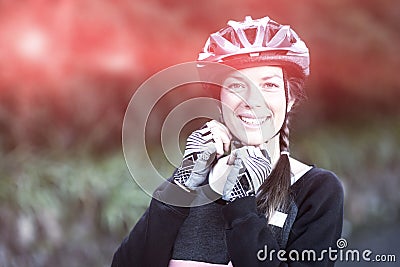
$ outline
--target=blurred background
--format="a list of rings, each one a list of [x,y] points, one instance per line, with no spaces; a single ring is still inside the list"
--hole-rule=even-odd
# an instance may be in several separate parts
[[[122,152],[121,131],[125,109],[138,86],[155,73],[171,65],[194,60],[210,33],[222,28],[229,19],[242,20],[246,14],[255,18],[267,16],[283,24],[290,24],[307,43],[311,52],[311,77],[307,84],[308,100],[298,110],[291,134],[291,149],[294,156],[308,163],[332,170],[342,179],[345,187],[345,220],[343,234],[352,248],[369,248],[378,253],[399,255],[400,213],[400,108],[398,104],[400,93],[400,5],[397,0],[376,1],[370,0],[239,1],[151,0],[52,1],[40,0],[12,1],[0,0],[0,266],[109,266],[115,250],[146,208],[150,199],[135,183],[128,172]],[[158,128],[167,109],[175,104],[166,100],[155,113],[159,120],[149,126],[149,142],[159,143]],[[168,174],[174,169],[161,157],[152,159]],[[157,152],[157,144],[149,148]],[[352,264],[339,263],[338,267]],[[147,170],[137,170],[145,175]]]

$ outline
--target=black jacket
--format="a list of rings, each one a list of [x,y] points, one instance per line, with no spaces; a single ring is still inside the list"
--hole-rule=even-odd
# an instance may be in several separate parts
[[[294,202],[297,208],[297,214],[291,227],[285,249],[286,253],[280,256],[288,258],[289,252],[295,250],[300,253],[305,250],[312,250],[316,252],[316,261],[312,260],[313,255],[306,253],[304,257],[305,261],[280,261],[277,256],[277,252],[281,249],[273,232],[265,217],[257,212],[255,198],[249,197],[238,199],[224,206],[222,212],[226,227],[226,239],[229,256],[234,267],[271,266],[333,266],[334,262],[330,260],[326,252],[320,260],[321,250],[336,249],[336,242],[341,236],[343,217],[343,187],[336,175],[331,172],[318,168],[313,168],[292,185],[292,192],[294,192]],[[181,226],[189,214],[189,208],[168,205],[158,200],[167,198],[171,193],[171,185],[167,182],[155,191],[156,198],[152,199],[149,207],[128,236],[124,240],[113,256],[112,267],[126,267],[130,266],[149,267],[167,267],[171,257],[175,239]],[[264,260],[257,257],[257,253],[264,257],[264,252],[259,251],[265,249],[269,252],[275,250],[271,262],[268,257]],[[311,256],[311,260],[306,259]]]

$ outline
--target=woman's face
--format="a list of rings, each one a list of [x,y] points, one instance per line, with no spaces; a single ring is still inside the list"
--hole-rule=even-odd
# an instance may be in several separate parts
[[[256,67],[247,68],[236,71],[230,73],[223,82],[223,86],[221,90],[222,113],[225,125],[227,126],[233,135],[246,145],[259,145],[266,142],[275,136],[280,129],[285,119],[286,107],[286,101],[284,87],[283,72],[281,67],[275,66],[260,66]]]

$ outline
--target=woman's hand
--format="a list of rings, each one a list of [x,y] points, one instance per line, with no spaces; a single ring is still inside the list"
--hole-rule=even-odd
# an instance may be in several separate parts
[[[222,199],[231,202],[238,198],[255,195],[262,183],[266,180],[272,169],[271,160],[268,154],[267,150],[252,146],[246,146],[233,150],[227,163],[234,166],[228,175],[223,191]]]
[[[179,186],[188,191],[194,189],[204,182],[210,170],[210,166],[215,159],[221,157],[224,153],[229,151],[231,136],[227,128],[222,124],[214,120],[209,122],[208,122],[200,129],[193,132],[188,138],[186,144],[183,161],[174,176],[174,182]]]
[[[223,124],[214,120],[207,122],[206,125],[210,131],[217,151],[217,158],[221,157],[225,152],[229,152],[231,140],[232,140],[232,136],[230,132],[227,127]]]

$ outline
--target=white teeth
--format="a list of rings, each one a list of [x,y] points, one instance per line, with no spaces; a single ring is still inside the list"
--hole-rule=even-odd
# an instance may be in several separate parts
[[[266,121],[268,119],[266,118],[259,119],[246,117],[240,116],[238,117],[244,122],[248,124],[255,125],[260,125]]]

